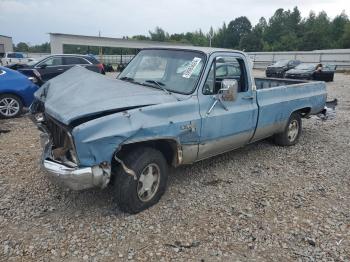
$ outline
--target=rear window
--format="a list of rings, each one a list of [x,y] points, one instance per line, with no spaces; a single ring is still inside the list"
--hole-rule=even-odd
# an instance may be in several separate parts
[[[78,57],[64,57],[64,65],[74,65],[85,64],[89,64],[88,61],[87,62],[84,58]]]

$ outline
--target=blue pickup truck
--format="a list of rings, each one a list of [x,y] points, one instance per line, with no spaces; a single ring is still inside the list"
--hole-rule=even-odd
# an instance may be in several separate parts
[[[44,84],[35,94],[36,98],[31,107],[33,119],[42,131],[41,135],[43,147],[42,165],[52,179],[61,184],[75,190],[80,190],[95,187],[105,188],[109,184],[115,189],[115,198],[121,210],[131,213],[137,213],[158,202],[165,191],[169,166],[176,166],[193,163],[243,146],[272,136],[276,144],[283,146],[291,146],[297,142],[301,134],[302,118],[323,112],[326,101],[326,87],[324,82],[313,82],[285,79],[253,78],[251,64],[248,56],[241,52],[231,50],[196,47],[172,47],[170,48],[148,48],[140,51],[116,79],[108,78],[80,67],[75,67]]]

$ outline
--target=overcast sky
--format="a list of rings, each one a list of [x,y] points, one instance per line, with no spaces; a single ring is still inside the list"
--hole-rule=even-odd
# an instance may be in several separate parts
[[[293,1],[285,0],[189,0],[67,0],[0,0],[0,34],[12,36],[15,43],[23,41],[35,44],[49,41],[48,32],[64,33],[88,35],[97,35],[100,29],[102,36],[116,37],[129,36],[140,34],[146,34],[157,26],[161,27],[169,33],[179,33],[201,29],[206,33],[211,25],[215,28],[220,27],[223,22],[228,22],[239,16],[247,16],[254,25],[262,15],[266,18],[271,16],[277,8],[291,9],[297,5],[304,17],[308,15],[311,10],[318,12],[324,10],[332,18],[344,10],[350,16],[350,0],[297,0]]]

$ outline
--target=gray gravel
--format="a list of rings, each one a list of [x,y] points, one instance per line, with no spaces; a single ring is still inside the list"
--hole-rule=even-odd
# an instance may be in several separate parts
[[[0,261],[125,261],[164,261],[175,260],[214,261],[218,260],[231,261],[350,261],[350,132],[350,95],[349,91],[350,75],[336,74],[334,83],[327,84],[330,98],[336,97],[340,100],[336,120],[325,122],[315,119],[305,120],[300,144],[287,148],[277,147],[266,140],[217,157],[188,166],[172,170],[167,191],[157,205],[137,215],[128,215],[120,212],[113,201],[111,190],[91,190],[80,192],[67,191],[50,183],[37,166],[41,151],[39,144],[39,133],[29,119],[24,117],[11,120],[0,120],[0,130],[10,130],[0,134]]]

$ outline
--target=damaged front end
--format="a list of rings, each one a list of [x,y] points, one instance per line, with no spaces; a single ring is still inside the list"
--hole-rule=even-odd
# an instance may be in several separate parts
[[[41,144],[43,148],[41,163],[42,168],[48,173],[50,179],[57,183],[74,190],[81,190],[96,187],[105,188],[110,181],[111,171],[110,163],[106,162],[101,162],[100,164],[89,167],[79,167],[79,160],[77,156],[73,138],[70,129],[48,115],[41,112],[32,107],[31,109],[32,119],[42,133],[40,134]]]

